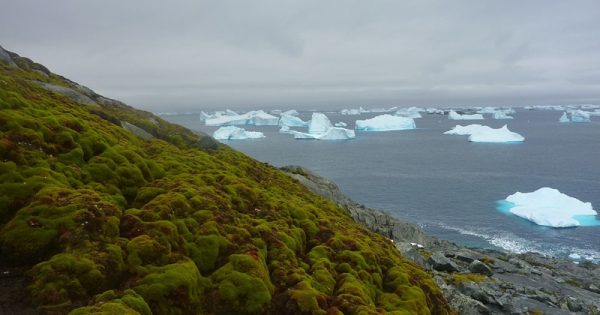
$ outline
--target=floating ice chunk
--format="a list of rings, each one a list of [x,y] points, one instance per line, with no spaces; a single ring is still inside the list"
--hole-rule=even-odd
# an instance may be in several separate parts
[[[590,113],[586,111],[578,110],[572,110],[570,111],[571,117],[571,121],[574,122],[590,122]]]
[[[289,133],[293,134],[295,139],[305,139],[326,140],[344,140],[351,139],[355,138],[355,134],[354,130],[345,129],[345,128],[334,127],[330,127],[326,132],[317,134],[305,133],[300,132],[292,130],[289,131]]]
[[[504,111],[499,110],[501,111],[495,111],[493,114],[493,118],[497,120],[513,119],[513,117],[506,114],[508,113]]]
[[[236,112],[229,109],[226,109],[225,111],[225,115],[230,116],[236,116],[239,114],[237,113]]]
[[[510,131],[506,125],[501,128],[495,129],[490,127],[477,124],[471,124],[473,125],[463,126],[457,125],[451,130],[444,132],[444,134],[451,135],[469,135],[468,141],[475,142],[492,142],[496,143],[509,142],[521,142],[525,140],[524,137],[517,133]]]
[[[398,110],[395,114],[397,116],[401,116],[415,119],[416,118],[422,118],[422,115],[419,113],[425,110],[415,107],[411,107],[409,108],[403,108]]]
[[[265,138],[264,134],[261,132],[246,131],[245,129],[233,126],[224,126],[226,127],[221,127],[214,132],[213,135],[214,138],[220,140],[239,140],[248,139]]]
[[[567,112],[563,112],[562,116],[559,118],[559,122],[562,123],[566,123],[570,122],[570,120],[568,116],[567,117]]]
[[[328,118],[325,114],[316,112],[317,113],[313,113],[310,121],[308,127],[308,133],[311,134],[321,134],[327,132],[330,128],[334,127],[333,126]]]
[[[579,226],[580,222],[576,218],[576,216],[595,216],[597,213],[589,202],[583,202],[577,199],[562,193],[558,190],[546,187],[543,187],[533,192],[527,193],[518,192],[509,196],[505,200],[513,206],[509,209],[510,213],[533,222],[538,225],[554,227],[570,227]]]
[[[448,117],[449,119],[454,120],[483,120],[484,118],[481,114],[463,115],[459,114],[453,110],[449,112]]]
[[[348,125],[344,122],[338,122],[334,124],[334,126],[339,127],[345,127]]]
[[[573,254],[568,255],[568,257],[574,260],[580,260],[582,258],[579,254],[575,253],[571,253]]]
[[[261,110],[255,111],[251,111],[244,114],[239,114],[233,115],[234,112],[229,110],[225,112],[225,115],[221,115],[205,119],[205,124],[208,126],[218,126],[241,125],[271,126],[275,126],[278,125],[279,119],[278,117],[269,114]]]
[[[281,114],[280,121],[279,119],[279,124],[280,126],[299,127],[304,127],[308,126],[308,122],[302,121],[299,117],[287,114]]]
[[[477,113],[482,114],[494,114],[499,110],[494,107],[483,107],[477,111]]]
[[[427,108],[425,111],[427,112],[425,113],[432,114],[445,115],[445,111],[441,109],[432,108]]]
[[[288,110],[279,114],[283,115],[295,116],[299,115],[298,111],[297,111],[293,109],[292,110]]]
[[[367,113],[371,111],[367,110],[366,110],[362,107],[357,108],[359,109],[342,109],[340,112],[341,115],[359,115],[363,113]]]
[[[410,118],[397,116],[393,116],[388,114],[385,114],[374,117],[370,119],[362,120],[356,120],[355,125],[355,130],[374,131],[383,131],[402,130],[415,129],[416,127],[414,119]]]

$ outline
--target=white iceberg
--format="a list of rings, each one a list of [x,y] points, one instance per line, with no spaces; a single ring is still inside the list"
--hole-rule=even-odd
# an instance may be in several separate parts
[[[219,126],[242,125],[270,126],[277,126],[279,121],[278,117],[271,115],[261,110],[255,111],[251,111],[244,114],[239,114],[233,115],[234,112],[228,110],[224,115],[214,115],[217,117],[206,118],[204,123],[208,126]]]
[[[355,125],[355,130],[374,131],[383,131],[402,130],[415,129],[416,127],[414,119],[405,117],[396,116],[385,114],[374,117],[370,119],[362,120],[356,120]]]
[[[444,115],[445,113],[446,112],[442,109],[432,108],[428,108],[425,110],[427,114],[433,114]]]
[[[351,139],[355,138],[355,134],[354,130],[351,130],[343,128],[335,127],[330,127],[326,132],[317,134],[304,133],[296,131],[290,130],[289,133],[293,134],[295,139],[305,139],[326,140],[344,140]]]
[[[482,114],[493,114],[497,112],[499,110],[494,107],[483,107],[478,110],[477,113]]]
[[[422,118],[422,115],[419,113],[425,110],[415,107],[411,107],[409,108],[403,108],[396,111],[395,115],[397,116],[401,116],[415,119],[416,118]]]
[[[448,118],[452,120],[483,120],[484,118],[481,114],[463,115],[459,114],[453,110],[451,110],[448,115]]]
[[[591,116],[589,112],[580,110],[572,110],[570,111],[571,117],[571,121],[574,122],[590,122],[590,116]]]
[[[293,109],[292,110],[288,110],[284,112],[279,113],[282,115],[296,116],[299,115],[299,112]]]
[[[333,127],[329,119],[325,114],[316,112],[314,113],[313,113],[310,121],[308,127],[308,133],[311,134],[319,134],[327,132],[329,129]]]
[[[506,125],[500,128],[496,129],[490,127],[477,124],[471,124],[473,125],[464,126],[458,125],[448,131],[443,133],[447,135],[469,135],[468,141],[473,142],[490,142],[494,143],[515,142],[522,142],[526,139],[520,134],[510,131]]]
[[[359,109],[342,109],[340,112],[341,115],[359,115],[363,113],[368,113],[369,111],[370,110],[366,110],[362,107],[357,108]]]
[[[214,132],[213,135],[214,138],[220,140],[237,140],[250,139],[265,138],[264,134],[261,132],[246,131],[245,129],[233,126],[224,126],[226,127],[221,127]]]
[[[567,112],[563,112],[562,116],[559,118],[559,122],[562,123],[566,123],[570,122],[570,120],[567,114]]]
[[[299,117],[287,114],[282,113],[279,120],[279,126],[300,127],[304,127],[308,126],[308,122],[302,121]]]
[[[334,124],[334,126],[339,127],[345,127],[348,125],[344,122],[338,122]]]
[[[508,115],[507,112],[499,110],[500,111],[495,111],[493,114],[493,118],[497,120],[500,120],[513,119],[513,117]]]
[[[511,213],[540,225],[554,227],[569,227],[580,226],[580,222],[574,216],[595,216],[597,213],[589,202],[583,202],[560,192],[560,190],[544,187],[533,192],[527,193],[518,192],[512,195],[508,196],[505,200],[511,203],[510,213]]]

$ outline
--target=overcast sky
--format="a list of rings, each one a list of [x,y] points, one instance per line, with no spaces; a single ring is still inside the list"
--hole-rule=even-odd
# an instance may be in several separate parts
[[[264,108],[340,108],[362,105],[367,107],[401,105],[510,105],[560,103],[600,103],[600,1],[378,1],[287,1],[283,0],[259,1],[70,0],[41,1],[37,0],[3,1],[0,12],[0,45],[43,64],[55,72],[87,86],[106,96],[122,100],[132,105],[154,111],[173,111],[231,107]]]

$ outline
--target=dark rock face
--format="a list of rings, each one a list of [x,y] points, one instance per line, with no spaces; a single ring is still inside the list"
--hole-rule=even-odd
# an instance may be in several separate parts
[[[343,195],[332,181],[318,176],[298,166],[289,166],[282,169],[314,192],[335,202],[349,211],[354,219],[368,228],[392,239],[404,256],[433,272],[435,280],[452,307],[460,314],[529,314],[536,311],[545,314],[600,314],[600,266],[589,261],[578,265],[571,261],[542,256],[536,253],[515,254],[483,249],[467,248],[426,235],[417,225],[399,220],[380,210],[369,208],[355,202]]]
[[[7,51],[5,51],[0,45],[0,62],[6,64],[10,66],[16,66],[16,65],[10,56]]]

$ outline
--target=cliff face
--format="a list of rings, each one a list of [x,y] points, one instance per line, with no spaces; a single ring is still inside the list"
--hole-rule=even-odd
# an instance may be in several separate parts
[[[446,301],[430,275],[411,261],[404,259],[389,240],[356,224],[345,210],[317,195],[281,172],[218,143],[208,136],[191,132],[152,115],[99,95],[91,90],[50,72],[47,68],[0,48],[0,269],[0,313],[63,313],[82,314],[100,312],[115,314],[335,314],[382,313],[451,314]]]

